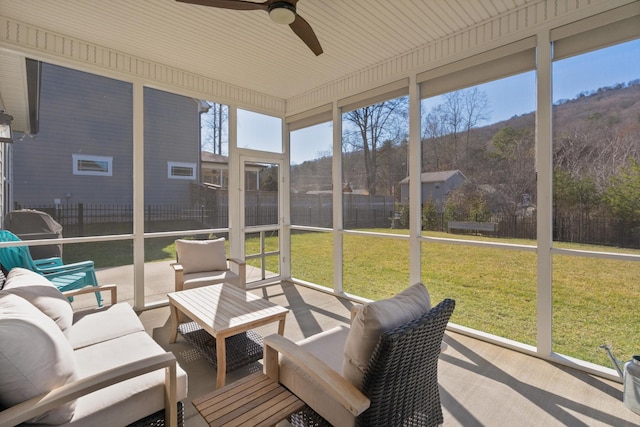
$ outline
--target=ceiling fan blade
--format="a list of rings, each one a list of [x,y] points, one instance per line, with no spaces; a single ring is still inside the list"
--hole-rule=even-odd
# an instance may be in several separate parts
[[[299,0],[266,0],[261,3],[243,0],[175,0],[179,2],[197,5],[235,10],[263,10],[271,13],[271,9],[290,9],[295,15],[295,19],[289,26],[294,32],[313,52],[317,56],[324,52],[313,30],[306,20],[296,13],[295,6]]]
[[[308,22],[299,15],[297,13],[294,22],[290,24],[290,27],[294,32],[313,52],[317,57],[324,52],[313,30]]]
[[[228,9],[237,10],[267,10],[269,5],[272,1],[268,0],[262,3],[257,3],[248,1],[240,0],[177,0],[175,1],[186,3],[205,6]]]

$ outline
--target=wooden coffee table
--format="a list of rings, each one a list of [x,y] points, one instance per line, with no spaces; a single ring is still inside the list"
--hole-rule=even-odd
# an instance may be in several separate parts
[[[169,342],[174,343],[177,337],[180,313],[184,313],[216,339],[217,378],[216,388],[224,387],[226,379],[226,338],[259,326],[278,321],[278,334],[283,335],[286,316],[289,310],[270,302],[259,296],[245,291],[231,284],[219,284],[175,292],[168,294],[171,312],[171,327],[172,332]]]

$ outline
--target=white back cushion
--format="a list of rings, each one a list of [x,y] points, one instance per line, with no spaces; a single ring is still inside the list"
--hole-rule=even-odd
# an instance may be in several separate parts
[[[176,240],[176,250],[178,263],[182,265],[184,274],[200,272],[226,270],[227,268],[225,245],[225,238],[211,240],[188,240],[180,239]]]
[[[50,391],[76,379],[78,374],[76,361],[73,350],[63,333],[53,321],[25,299],[5,291],[0,291],[0,404],[4,409]],[[31,420],[32,423],[59,424],[69,421],[73,417],[76,402],[72,401]]]
[[[9,273],[3,290],[17,295],[27,300],[54,321],[64,333],[71,325],[73,321],[73,310],[70,302],[50,281],[41,275],[30,270],[21,268],[13,268]]]
[[[431,306],[429,294],[425,286],[421,283],[417,283],[391,298],[373,302],[364,305],[353,318],[344,349],[344,361],[342,370],[343,376],[360,389],[364,373],[374,349],[377,344],[381,333],[393,329],[418,317],[430,310]]]

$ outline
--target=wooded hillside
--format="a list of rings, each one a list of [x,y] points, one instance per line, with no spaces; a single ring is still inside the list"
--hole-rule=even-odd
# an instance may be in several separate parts
[[[554,123],[553,147],[554,155],[554,203],[558,210],[608,213],[627,220],[640,221],[640,93],[640,79],[587,93],[582,93],[570,100],[561,100],[553,107]],[[535,156],[535,116],[533,112],[513,117],[508,120],[481,127],[487,109],[486,96],[473,89],[448,94],[442,104],[423,114],[422,172],[460,170],[470,180],[460,196],[451,195],[451,201],[456,203],[456,209],[470,209],[469,200],[480,198],[488,211],[516,214],[526,198],[535,208],[536,199]],[[364,150],[354,148],[353,134],[343,136],[343,173],[351,188],[377,194],[397,194],[397,183],[407,176],[407,135],[395,129],[384,141],[376,146],[376,181],[368,187]],[[292,192],[331,190],[331,157],[327,157],[292,166]],[[400,117],[406,117],[406,110],[396,109]]]

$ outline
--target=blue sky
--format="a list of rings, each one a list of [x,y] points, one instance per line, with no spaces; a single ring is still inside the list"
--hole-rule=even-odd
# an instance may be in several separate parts
[[[640,78],[640,39],[559,61],[554,64],[554,85],[553,89],[554,101],[562,99],[571,99],[576,97],[580,92],[614,85],[618,83],[625,83]]]
[[[554,102],[561,99],[573,99],[580,93],[631,81],[640,78],[640,39],[554,62],[553,67],[553,96]],[[535,72],[531,71],[526,73],[477,86],[488,96],[490,118],[485,124],[495,123],[513,116],[535,111]],[[281,130],[280,120],[246,111],[238,111],[238,146],[275,151],[279,149]],[[316,158],[332,150],[332,126],[327,123],[293,132],[291,136],[291,163],[296,164]],[[429,109],[441,101],[439,97],[423,100],[423,109]],[[262,141],[258,146],[251,142]]]
[[[238,147],[245,148],[257,149],[274,152],[280,152],[281,148],[282,134],[282,125],[280,120],[274,117],[249,111],[238,109],[238,115],[237,119],[238,127]]]
[[[619,83],[627,83],[632,80],[640,79],[640,39],[600,50],[554,62],[553,67],[553,101],[576,98],[579,93],[604,87],[612,86]],[[495,123],[513,116],[535,111],[535,71],[525,73],[480,85],[477,87],[486,93],[489,101],[490,118],[485,124]],[[423,107],[429,109],[441,102],[441,97],[437,97],[423,101]]]

